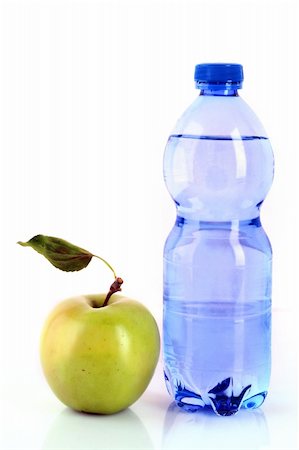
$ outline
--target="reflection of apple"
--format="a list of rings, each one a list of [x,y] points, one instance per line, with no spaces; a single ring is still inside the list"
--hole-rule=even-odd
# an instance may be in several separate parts
[[[100,418],[96,415],[78,413],[68,408],[64,408],[52,422],[45,437],[42,447],[43,450],[94,450],[99,449],[120,450],[127,450],[140,449],[153,450],[153,443],[144,423],[141,418],[130,408],[123,411],[118,414],[102,416]]]
[[[160,348],[160,340],[157,325],[151,313],[139,302],[115,293],[110,297],[109,304],[102,307],[107,294],[89,295],[67,299],[56,306],[45,323],[41,338],[41,361],[45,375],[50,386],[58,398],[66,405],[76,410],[95,413],[110,414],[125,409],[139,398],[148,385],[156,367]]]

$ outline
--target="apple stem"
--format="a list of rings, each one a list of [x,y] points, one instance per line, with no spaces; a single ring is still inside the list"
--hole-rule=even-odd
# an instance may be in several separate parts
[[[123,283],[123,282],[122,278],[118,277],[115,277],[115,280],[110,287],[110,289],[108,293],[102,306],[103,307],[107,306],[109,300],[112,295],[113,294],[119,291],[121,291],[121,286]]]

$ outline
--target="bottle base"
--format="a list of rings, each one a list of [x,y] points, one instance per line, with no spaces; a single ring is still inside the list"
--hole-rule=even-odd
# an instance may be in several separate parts
[[[264,391],[247,398],[251,388],[251,385],[245,386],[239,393],[233,392],[233,378],[229,377],[219,383],[207,392],[205,398],[209,400],[204,400],[203,396],[186,389],[179,381],[176,385],[174,392],[174,398],[177,406],[188,412],[194,413],[202,410],[213,411],[219,416],[230,416],[236,414],[241,409],[255,409],[261,406],[267,395],[267,391]],[[165,373],[166,385],[169,393],[171,394],[171,389],[168,377]]]

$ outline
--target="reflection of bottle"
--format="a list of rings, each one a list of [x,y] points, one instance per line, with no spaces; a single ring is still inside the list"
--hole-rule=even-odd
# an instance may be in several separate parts
[[[169,138],[164,154],[164,173],[166,185],[176,204],[177,212],[176,222],[166,242],[164,250],[164,357],[166,385],[179,406],[192,411],[205,407],[212,407],[218,415],[229,415],[236,413],[240,407],[255,408],[261,405],[267,393],[270,374],[271,286],[271,246],[259,219],[260,207],[271,185],[273,174],[273,155],[269,141],[261,124],[251,109],[238,95],[238,89],[242,87],[243,75],[242,66],[235,64],[203,64],[196,66],[195,77],[197,87],[201,90],[200,94],[178,122],[174,131]]]
[[[266,448],[269,444],[270,438],[266,417],[261,409],[253,411],[249,414],[245,411],[241,411],[232,421],[222,420],[214,414],[207,413],[199,414],[187,414],[176,406],[174,401],[169,407],[166,413],[163,427],[162,450],[176,450],[185,448],[189,450],[197,450],[200,448],[207,450],[211,449],[234,450],[258,450]]]

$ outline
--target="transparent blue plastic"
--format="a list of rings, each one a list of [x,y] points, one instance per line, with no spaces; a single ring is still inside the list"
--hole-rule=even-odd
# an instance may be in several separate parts
[[[169,138],[164,155],[164,174],[166,185],[176,205],[177,215],[176,221],[167,239],[164,250],[164,299],[163,342],[165,377],[167,389],[177,404],[185,410],[193,412],[204,408],[211,408],[219,415],[233,415],[241,408],[254,409],[262,404],[268,392],[271,362],[271,275],[272,253],[269,241],[260,221],[260,207],[272,183],[274,164],[271,146],[261,123],[233,86],[226,85],[214,87],[207,84],[181,118]]]

